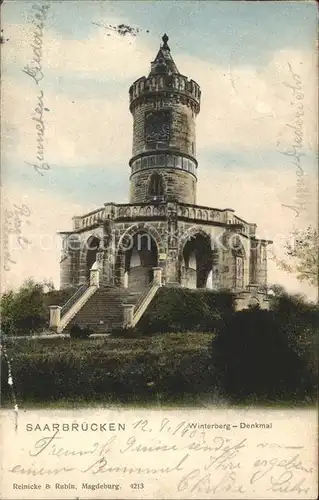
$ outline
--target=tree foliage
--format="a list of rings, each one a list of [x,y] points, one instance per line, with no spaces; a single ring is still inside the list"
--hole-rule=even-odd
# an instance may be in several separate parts
[[[45,323],[45,306],[43,298],[46,283],[38,283],[29,278],[23,284],[17,292],[11,290],[4,294],[1,299],[2,325],[3,332],[9,335],[16,334],[25,334],[39,330]]]
[[[262,403],[269,401],[298,401],[315,400],[317,387],[318,308],[304,303],[295,297],[291,299],[288,295],[284,295],[279,298],[275,309],[270,311],[260,310],[244,310],[232,315],[212,341],[211,353],[212,357],[212,370],[215,374],[221,393],[235,401],[242,402],[248,399]]]
[[[281,269],[288,272],[296,274],[299,281],[304,281],[316,286],[318,285],[319,265],[319,254],[318,256],[319,240],[318,231],[310,225],[308,228],[294,231],[287,240],[284,246],[287,259],[285,260],[274,257],[274,259]]]
[[[1,309],[1,328],[3,333],[7,335],[27,335],[44,330],[49,327],[49,305],[63,305],[74,292],[74,289],[62,290],[55,290],[52,282],[45,280],[41,282],[37,282],[30,278],[24,282],[20,288],[16,291],[11,290],[3,294],[0,301]]]

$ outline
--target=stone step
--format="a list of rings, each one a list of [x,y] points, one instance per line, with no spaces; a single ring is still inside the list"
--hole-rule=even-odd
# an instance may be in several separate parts
[[[124,318],[123,313],[123,304],[129,303],[132,304],[136,304],[143,292],[133,291],[124,288],[108,287],[104,287],[98,289],[95,293],[75,316],[66,327],[66,332],[74,325],[78,325],[83,328],[88,326],[96,333],[106,333],[112,330],[112,329],[122,327]]]

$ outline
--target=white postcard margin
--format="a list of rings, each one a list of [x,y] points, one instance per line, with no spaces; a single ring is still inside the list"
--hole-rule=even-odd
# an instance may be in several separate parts
[[[34,499],[151,499],[188,499],[203,498],[238,499],[317,498],[318,477],[317,448],[317,409],[284,410],[280,409],[241,409],[213,407],[209,409],[193,409],[165,410],[108,408],[75,410],[20,410],[17,417],[13,411],[1,410],[2,469],[0,489],[3,500]]]

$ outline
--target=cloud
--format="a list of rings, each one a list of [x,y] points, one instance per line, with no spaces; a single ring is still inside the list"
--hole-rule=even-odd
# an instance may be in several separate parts
[[[128,85],[141,76],[148,73],[150,62],[155,56],[143,37],[129,38],[114,34],[107,38],[105,29],[97,27],[92,37],[84,40],[62,39],[59,33],[49,28],[45,33],[42,58],[44,77],[43,84],[45,106],[51,111],[45,112],[46,132],[46,153],[49,162],[70,167],[85,165],[110,166],[113,162],[127,164],[131,153],[132,121],[128,106]],[[202,89],[202,101],[201,112],[197,120],[197,150],[227,151],[252,150],[284,150],[291,148],[295,138],[294,129],[299,102],[290,86],[294,84],[293,73],[299,74],[302,84],[304,116],[302,120],[303,150],[316,150],[316,114],[312,112],[316,105],[315,53],[288,49],[275,52],[267,65],[259,68],[241,65],[235,54],[229,66],[219,66],[200,59],[177,53],[172,55],[183,73],[199,82]],[[36,146],[35,122],[30,119],[37,104],[37,89],[32,79],[20,71],[32,58],[32,23],[23,25],[9,25],[7,29],[10,40],[3,52],[3,96],[4,134],[12,145],[11,152],[17,161],[21,161],[21,156],[33,157]],[[92,92],[89,85],[92,80],[105,81],[105,88],[114,80],[119,88],[111,98]],[[84,88],[80,97],[60,83],[63,75],[70,76],[77,86]],[[13,66],[16,72],[9,73]]]
[[[111,100],[89,96],[74,101],[70,95],[48,90],[44,92],[43,104],[49,110],[42,113],[45,124],[45,158],[48,163],[69,167],[78,167],[88,165],[105,166],[106,169],[114,167],[114,163],[121,162],[127,164],[130,157],[132,138],[132,121],[129,115],[127,94],[122,95],[117,99]],[[24,92],[15,79],[7,77],[4,81],[2,91],[3,103],[2,107],[3,119],[3,150],[4,154],[10,155],[10,161],[22,164],[25,160],[29,162],[35,160],[37,149],[37,140],[36,121],[32,119],[35,115],[35,110],[39,102],[39,89],[32,85],[32,81],[24,83]]]
[[[77,39],[64,38],[62,34],[51,28],[44,27],[43,34],[41,64],[44,72],[53,71],[58,75],[69,73],[105,80],[129,80],[133,81],[149,71],[150,63],[156,56],[144,42],[141,36],[133,37],[128,35],[122,36],[114,31],[109,31],[102,27],[97,26],[89,38]],[[10,40],[3,51],[3,66],[14,65],[21,68],[31,63],[34,55],[32,46],[35,26],[30,22],[25,24],[6,24],[6,35]],[[117,25],[119,21],[113,21],[113,24]]]
[[[59,283],[59,264],[61,248],[61,238],[56,232],[72,230],[72,217],[93,210],[96,206],[86,204],[84,199],[82,204],[70,203],[67,199],[63,198],[56,193],[50,193],[46,190],[30,189],[26,192],[21,186],[10,186],[6,184],[2,198],[2,226],[3,230],[2,243],[7,242],[6,249],[2,254],[2,267],[7,262],[7,270],[2,272],[2,289],[15,288],[28,278],[33,277],[37,280],[52,279],[57,287]]]
[[[300,211],[298,218],[294,210],[283,205],[296,205],[298,200],[296,200],[297,193],[296,188],[297,177],[294,172],[283,172],[280,166],[263,170],[247,171],[244,165],[238,164],[232,171],[219,168],[214,169],[202,167],[199,176],[197,203],[203,205],[221,208],[233,208],[236,214],[248,222],[257,224],[257,237],[274,241],[269,250],[269,255],[273,252],[276,257],[288,261],[284,251],[284,244],[295,229],[306,229],[308,225],[317,226],[317,184],[315,175],[305,176],[304,185],[307,194],[303,200],[305,204],[305,212]],[[295,276],[279,269],[275,262],[268,258],[268,283],[280,283],[293,293],[297,292],[306,294],[312,300],[317,300],[318,290],[306,283],[300,283]]]
[[[125,80],[132,79],[132,82],[148,71],[148,67],[155,56],[145,44],[138,37],[122,36],[114,32],[108,32],[104,28],[96,27],[96,34],[89,39],[83,40],[67,40],[60,38],[51,30],[46,34],[46,43],[43,57],[44,63],[44,67],[62,73],[69,72],[80,73],[99,78],[111,80]],[[111,37],[106,35],[111,33]]]
[[[277,149],[278,140],[282,146],[289,147],[293,141],[293,135],[287,124],[295,125],[297,109],[300,102],[294,94],[292,88],[286,86],[295,84],[292,71],[300,76],[304,116],[303,120],[304,148],[309,149],[316,149],[317,138],[316,131],[316,114],[312,112],[316,105],[317,98],[316,87],[316,64],[315,53],[293,50],[282,50],[274,53],[272,58],[266,66],[259,68],[237,64],[233,60],[228,67],[213,64],[187,56],[179,57],[179,65],[182,72],[190,76],[198,82],[202,90],[201,112],[197,120],[197,148],[226,149]]]

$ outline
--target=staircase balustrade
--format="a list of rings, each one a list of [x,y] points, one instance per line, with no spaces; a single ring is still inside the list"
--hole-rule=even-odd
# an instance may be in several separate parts
[[[99,270],[93,268],[90,272],[90,277],[89,281],[83,284],[71,297],[62,308],[55,306],[50,306],[50,327],[58,333],[61,333],[69,323],[96,291],[99,287]]]
[[[58,306],[50,306],[50,327],[58,333],[62,332],[70,322],[94,294],[99,287],[99,271],[96,269],[92,269],[90,275],[90,280],[79,288],[66,303],[62,308]],[[161,268],[153,268],[154,279],[147,287],[145,291],[134,306],[133,304],[123,304],[124,314],[124,327],[134,327],[138,322],[147,309],[150,303],[156,294],[158,289],[162,286],[161,279]]]
[[[161,272],[162,272],[161,268],[155,267],[157,268],[153,268],[154,276],[153,281],[149,284],[144,294],[140,298],[136,304],[133,310],[133,316],[130,324],[126,324],[125,326],[134,327],[138,322],[147,309],[156,294],[158,290],[162,285],[161,276]]]
[[[76,291],[64,305],[61,309],[61,317],[65,315],[66,313],[73,305],[78,299],[85,291],[89,286],[89,284],[87,281],[86,283],[79,287]]]

